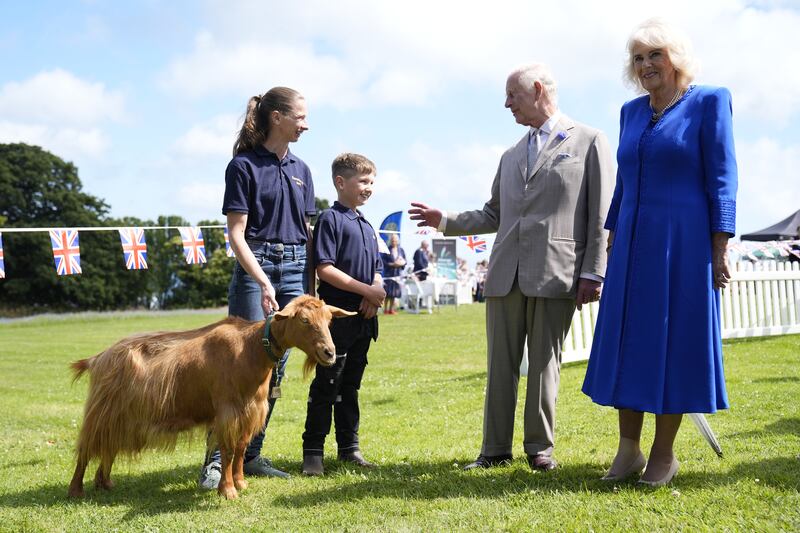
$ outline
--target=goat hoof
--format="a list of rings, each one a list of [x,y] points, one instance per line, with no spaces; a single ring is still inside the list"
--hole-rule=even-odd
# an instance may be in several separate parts
[[[95,487],[98,489],[109,491],[114,487],[114,482],[109,479],[99,479],[95,481]]]
[[[223,497],[228,500],[238,499],[238,493],[235,487],[230,487],[224,488],[220,487],[218,490],[219,495]]]
[[[236,489],[240,490],[244,490],[248,488],[248,483],[247,481],[243,479],[238,479],[240,480],[234,480],[234,485]]]

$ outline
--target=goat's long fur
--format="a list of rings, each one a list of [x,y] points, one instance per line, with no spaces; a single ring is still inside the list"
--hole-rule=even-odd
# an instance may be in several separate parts
[[[212,430],[212,440],[219,445],[223,457],[223,480],[220,484],[220,493],[229,498],[237,496],[234,487],[245,488],[240,465],[247,441],[263,426],[268,408],[267,397],[270,376],[275,364],[267,356],[261,342],[265,322],[251,322],[232,317],[192,331],[149,333],[128,337],[93,357],[74,362],[71,366],[76,380],[86,373],[90,375],[89,391],[76,451],[77,466],[70,488],[70,496],[81,496],[84,469],[91,459],[99,457],[101,462],[94,482],[102,488],[111,488],[110,469],[117,454],[136,455],[146,448],[172,449],[181,431],[200,426]],[[317,363],[332,364],[335,354],[328,327],[331,317],[349,314],[311,297],[300,297],[275,316],[271,327],[274,338],[282,349],[298,346],[308,354],[305,365],[311,368]],[[236,461],[236,472],[230,472],[232,459]]]

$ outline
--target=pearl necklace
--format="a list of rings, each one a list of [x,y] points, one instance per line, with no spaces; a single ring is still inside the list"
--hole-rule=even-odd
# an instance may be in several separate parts
[[[678,88],[675,94],[670,102],[659,112],[656,112],[653,108],[651,103],[650,107],[653,112],[651,118],[651,122],[655,123],[663,116],[666,111],[674,105],[680,99],[684,92],[681,88]]]

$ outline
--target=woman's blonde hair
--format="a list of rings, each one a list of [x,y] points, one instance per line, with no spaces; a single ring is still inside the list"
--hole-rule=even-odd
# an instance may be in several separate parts
[[[640,93],[646,92],[635,73],[633,53],[633,48],[638,44],[664,49],[676,71],[676,79],[679,87],[686,88],[694,79],[698,69],[698,64],[692,52],[691,42],[685,35],[661,18],[651,18],[638,25],[631,34],[627,42],[627,60],[623,70],[625,83]]]
[[[265,142],[268,136],[271,122],[270,117],[273,110],[285,114],[292,113],[295,101],[304,97],[294,89],[283,87],[274,87],[262,95],[251,97],[248,102],[242,127],[233,146],[233,155],[235,156],[242,152],[251,150]]]

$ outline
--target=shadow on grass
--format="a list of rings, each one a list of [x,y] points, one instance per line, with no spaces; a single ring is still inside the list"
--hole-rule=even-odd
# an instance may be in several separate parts
[[[732,433],[726,437],[731,438],[748,438],[760,436],[765,432],[779,434],[800,435],[800,418],[782,418],[768,424],[762,429]]]
[[[329,504],[348,504],[355,500],[396,499],[426,500],[465,498],[501,501],[510,495],[532,493],[548,497],[566,493],[581,494],[605,494],[632,490],[648,492],[655,489],[637,487],[635,477],[617,484],[601,482],[604,465],[593,463],[564,464],[554,471],[546,473],[532,472],[524,459],[518,458],[510,466],[466,472],[451,461],[382,464],[376,469],[362,470],[338,461],[326,461],[326,477],[310,480],[297,475],[301,467],[299,462],[289,463],[289,470],[297,476],[294,480],[254,480],[247,492],[261,498],[266,494],[272,505],[287,508],[307,508]],[[110,492],[93,489],[92,477],[87,471],[86,496],[81,500],[72,500],[66,497],[68,477],[61,483],[0,495],[0,508],[33,508],[70,507],[77,508],[87,505],[111,508],[124,508],[123,521],[130,521],[142,516],[195,512],[199,509],[224,508],[225,501],[196,486],[197,468],[179,467],[139,474],[123,474],[114,476],[116,487]],[[686,493],[758,479],[757,483],[783,490],[800,490],[800,460],[793,455],[735,464],[727,472],[707,473],[682,470],[672,487]],[[291,489],[283,493],[268,492],[263,483],[292,483]]]
[[[371,405],[385,405],[395,403],[397,402],[397,399],[393,396],[392,396],[385,398],[381,399],[377,399],[370,402]]]
[[[444,382],[470,382],[481,379],[485,380],[486,376],[486,371],[452,377],[448,377],[440,381]]]
[[[774,433],[796,435],[800,435],[800,418],[782,418],[764,427],[766,431]]]
[[[44,459],[28,459],[30,460],[5,463],[4,462],[4,466],[8,468],[12,468],[28,466],[34,466],[42,464],[45,462]]]
[[[193,512],[201,504],[209,504],[208,492],[199,489],[196,483],[198,469],[189,467],[173,468],[141,474],[111,474],[116,486],[110,491],[94,489],[94,464],[86,472],[84,487],[85,495],[82,499],[73,499],[66,497],[70,476],[65,472],[63,483],[46,485],[27,490],[0,495],[0,508],[44,508],[60,506],[79,507],[88,504],[107,507],[124,507],[129,509],[123,519],[128,520],[140,515],[155,515],[167,513]]]
[[[394,498],[425,500],[452,498],[502,499],[512,494],[537,493],[547,496],[569,493],[596,494],[615,493],[622,489],[650,492],[657,489],[639,486],[636,477],[617,483],[604,482],[599,479],[605,472],[601,464],[581,463],[562,465],[556,470],[548,473],[532,472],[524,460],[518,459],[510,466],[485,470],[465,472],[450,462],[382,465],[379,469],[368,471],[357,470],[333,461],[327,473],[335,487],[324,478],[319,480],[320,488],[301,494],[296,493],[276,496],[274,505],[302,508],[331,503],[346,503],[361,499]],[[800,461],[795,457],[780,457],[754,462],[743,462],[722,473],[680,472],[673,487],[683,492],[708,489],[715,486],[733,485],[741,481],[759,479],[758,483],[784,490],[797,490],[800,486]],[[342,485],[341,475],[354,477],[355,482]]]
[[[586,492],[592,490],[612,492],[613,487],[599,482],[595,483],[586,481],[597,479],[603,474],[601,465],[582,463],[563,466],[554,471],[546,473],[532,472],[524,459],[517,459],[511,466],[467,472],[461,469],[470,460],[458,465],[451,461],[400,463],[383,463],[376,469],[364,470],[336,461],[326,460],[326,476],[314,480],[314,485],[320,486],[304,493],[293,492],[276,496],[273,501],[274,505],[292,508],[300,508],[337,503],[346,503],[361,499],[396,498],[418,500],[428,500],[452,498],[501,499],[509,495],[533,492],[550,493]]]
[[[756,379],[752,381],[755,383],[791,383],[800,382],[800,377],[796,376],[781,376],[779,377],[771,377]]]

